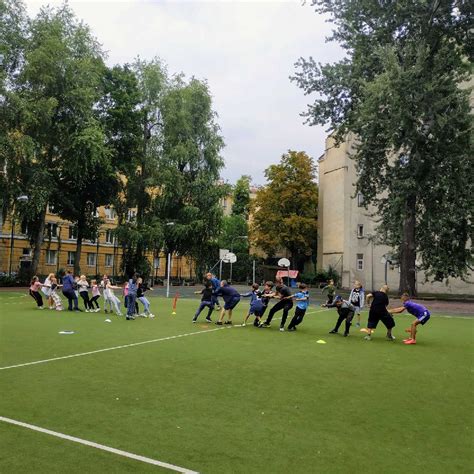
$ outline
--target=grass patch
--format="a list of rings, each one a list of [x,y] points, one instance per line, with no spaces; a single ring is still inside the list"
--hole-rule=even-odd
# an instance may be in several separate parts
[[[33,300],[17,292],[0,293],[0,367],[194,332],[200,334],[80,357],[0,371],[0,415],[205,473],[237,473],[384,472],[472,472],[472,351],[473,319],[433,317],[420,331],[418,346],[405,346],[400,342],[412,317],[404,315],[396,316],[395,343],[387,342],[381,327],[370,343],[363,340],[363,335],[353,328],[350,338],[327,334],[336,320],[336,312],[313,306],[296,333],[278,333],[276,320],[270,330],[236,327],[203,333],[217,326],[204,324],[204,311],[197,325],[190,322],[199,300],[180,299],[177,316],[171,316],[171,300],[152,298],[152,307],[157,319],[129,321],[112,316],[112,323],[104,323],[104,313],[79,314],[35,309]],[[164,470],[0,422],[0,435],[3,447],[0,457],[0,472],[166,472]],[[240,323],[249,305],[243,301],[235,312],[235,321]],[[75,330],[75,335],[61,336],[58,331]],[[324,338],[326,345],[315,343]]]

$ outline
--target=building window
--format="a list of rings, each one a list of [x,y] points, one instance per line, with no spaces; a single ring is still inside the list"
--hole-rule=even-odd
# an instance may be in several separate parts
[[[227,198],[223,198],[223,205],[222,203],[223,209],[227,209]]]
[[[96,264],[96,253],[87,253],[87,265],[90,266],[95,266]]]
[[[75,226],[69,226],[69,233],[68,235],[70,240],[77,240],[77,227]]]
[[[105,216],[107,220],[114,220],[116,216],[115,211],[114,209],[110,207],[106,207],[105,210]]]
[[[57,262],[57,251],[55,250],[47,250],[46,253],[46,264],[49,265],[55,265]]]
[[[56,238],[58,234],[58,225],[53,223],[48,223],[46,227],[47,233],[47,235],[51,237],[52,238]]]
[[[108,267],[112,267],[113,265],[113,255],[111,254],[106,254],[105,257],[105,266]]]
[[[363,254],[357,254],[356,266],[357,270],[362,271],[364,270],[364,258]]]
[[[26,220],[23,220],[21,223],[21,227],[20,231],[22,235],[27,235],[28,233],[28,226]]]
[[[113,235],[112,230],[107,230],[105,234],[105,242],[109,244],[112,244],[113,242]]]
[[[53,205],[49,204],[47,206],[47,213],[55,215],[56,213],[57,215],[57,212]]]
[[[67,261],[67,265],[73,265],[75,264],[76,256],[76,252],[72,251],[68,251]]]
[[[29,248],[23,248],[22,255],[25,256],[31,256],[31,249]]]
[[[359,238],[363,238],[364,236],[364,225],[362,224],[358,224],[357,227],[357,237]]]
[[[364,203],[364,198],[363,194],[359,192],[358,194],[357,192],[357,206],[359,207],[363,207]]]
[[[136,216],[136,211],[132,210],[129,210],[127,214],[127,221],[130,222],[134,221]]]

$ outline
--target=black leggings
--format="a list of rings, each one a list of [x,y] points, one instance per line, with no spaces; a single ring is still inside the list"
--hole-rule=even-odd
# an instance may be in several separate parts
[[[37,304],[38,307],[42,307],[43,305],[43,300],[41,295],[38,291],[34,291],[30,290],[29,293],[35,300]]]
[[[90,300],[90,305],[92,310],[93,309],[95,304],[96,309],[99,309],[100,307],[97,301],[100,297],[100,295],[95,295],[97,296],[93,296]]]
[[[267,317],[266,322],[269,325],[275,313],[283,309],[283,313],[281,322],[280,326],[282,327],[285,325],[287,317],[289,312],[293,306],[293,302],[292,299],[282,299],[272,307]]]
[[[298,307],[297,307],[295,311],[295,313],[288,327],[288,329],[293,328],[300,324],[303,320],[304,316],[306,312],[306,309],[302,309]]]
[[[85,291],[78,292],[82,298],[84,302],[84,306],[86,310],[89,309],[94,309],[94,308],[89,298],[88,292],[86,291]]]

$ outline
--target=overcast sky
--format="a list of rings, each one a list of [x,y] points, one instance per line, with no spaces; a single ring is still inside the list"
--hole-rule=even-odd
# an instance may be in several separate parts
[[[301,114],[310,100],[288,77],[294,73],[294,63],[300,56],[307,57],[311,55],[318,61],[327,62],[340,58],[342,53],[338,46],[324,41],[330,30],[330,25],[308,5],[302,5],[301,1],[253,1],[243,2],[205,1],[174,1],[170,2],[133,0],[125,1],[70,1],[70,5],[78,17],[85,21],[108,53],[108,64],[131,62],[138,54],[143,60],[158,56],[166,62],[171,73],[180,72],[207,80],[214,98],[214,106],[226,145],[222,153],[226,164],[221,175],[232,183],[242,174],[250,174],[255,184],[265,184],[264,169],[278,160],[288,149],[303,150],[316,159],[324,152],[325,128],[304,126]],[[61,2],[26,0],[30,15],[34,15],[43,4],[57,4]]]

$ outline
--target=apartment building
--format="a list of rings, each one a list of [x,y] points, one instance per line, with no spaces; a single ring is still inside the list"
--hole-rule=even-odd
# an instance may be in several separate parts
[[[82,273],[89,276],[107,273],[116,276],[121,275],[122,252],[113,233],[117,225],[117,217],[112,207],[102,207],[97,210],[97,215],[102,221],[97,240],[83,240],[80,267]],[[37,274],[42,275],[59,272],[64,269],[73,269],[76,258],[76,244],[77,234],[75,226],[71,223],[62,220],[54,213],[54,209],[48,207],[46,216],[45,239],[43,244]],[[6,273],[19,272],[21,268],[30,268],[32,257],[32,252],[27,235],[27,230],[21,222],[17,222],[7,219],[4,223],[0,222],[0,272]],[[174,279],[191,279],[195,277],[194,268],[194,263],[190,258],[173,254],[171,260],[171,269],[170,276]],[[155,253],[150,252],[147,256],[152,267],[153,276],[157,278],[165,276],[167,255],[159,251]],[[134,217],[132,209],[130,217]]]
[[[342,277],[342,287],[349,288],[355,279],[360,280],[367,289],[379,288],[386,281],[391,288],[399,288],[399,267],[390,264],[390,257],[393,252],[389,247],[377,244],[374,240],[376,224],[374,219],[363,206],[363,194],[356,195],[354,184],[357,178],[354,161],[349,158],[354,146],[354,137],[349,135],[344,143],[337,146],[331,136],[327,137],[325,153],[319,158],[319,198],[318,267],[325,270],[330,266],[334,267]],[[424,283],[425,275],[420,271],[417,275],[417,285],[419,293],[474,294],[474,274],[470,275],[467,282],[457,279],[442,282]]]

